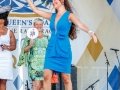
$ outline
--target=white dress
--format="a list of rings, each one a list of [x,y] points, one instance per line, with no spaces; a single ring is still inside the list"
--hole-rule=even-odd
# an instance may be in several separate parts
[[[11,51],[7,50],[3,50],[3,52],[1,46],[0,47],[0,79],[14,80],[13,79],[13,69],[12,65],[13,61]],[[1,44],[11,45],[10,44],[10,30],[8,30],[6,35],[1,35],[0,37],[0,46]]]

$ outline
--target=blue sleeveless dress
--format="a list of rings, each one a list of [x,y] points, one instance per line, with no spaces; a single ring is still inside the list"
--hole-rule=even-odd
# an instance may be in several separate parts
[[[50,20],[50,25],[51,33],[52,31],[51,37],[48,44],[46,51],[45,61],[44,65],[44,69],[48,69],[59,72],[64,73],[70,74],[71,72],[71,66],[72,56],[71,47],[68,34],[69,34],[70,28],[72,24],[73,23],[69,22],[68,17],[70,13],[69,11],[66,11],[61,17],[56,24],[55,26],[55,23],[56,13],[53,13]]]

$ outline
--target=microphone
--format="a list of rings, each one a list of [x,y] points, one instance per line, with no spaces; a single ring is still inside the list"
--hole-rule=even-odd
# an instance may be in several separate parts
[[[120,50],[116,49],[110,48],[110,50],[118,51]]]
[[[106,58],[106,60],[108,60],[106,54],[106,52],[104,52],[104,54]]]
[[[4,44],[0,44],[1,48],[3,45]]]
[[[108,59],[107,60],[106,52],[104,52],[107,62],[106,63],[110,66]]]
[[[1,47],[4,45],[2,44],[0,46]],[[3,49],[2,50],[3,52]]]
[[[106,53],[105,51],[104,54],[107,59]]]
[[[91,87],[92,88],[94,84],[98,82],[99,80],[99,79],[91,85],[85,90],[87,90]]]
[[[91,85],[92,86],[99,81],[99,79]]]

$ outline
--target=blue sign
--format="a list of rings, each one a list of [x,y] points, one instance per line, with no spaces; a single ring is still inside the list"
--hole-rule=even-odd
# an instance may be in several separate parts
[[[24,0],[1,0],[0,3],[0,7],[8,5],[11,5],[12,7],[12,12],[21,13],[21,12],[24,13],[33,13],[33,12],[26,1]],[[49,9],[48,10],[50,9],[46,7],[43,2],[41,2],[37,0],[33,0],[33,2],[37,8]],[[53,1],[51,0],[48,2],[50,3]],[[37,2],[37,3],[36,4],[36,2]]]
[[[0,7],[8,5],[11,5],[12,0],[1,0],[0,3]]]

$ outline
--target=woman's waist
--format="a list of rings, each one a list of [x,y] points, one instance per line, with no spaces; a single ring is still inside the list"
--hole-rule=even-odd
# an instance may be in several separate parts
[[[30,54],[34,55],[39,54],[44,54],[46,52],[46,48],[41,48],[43,49],[35,50],[30,50]]]
[[[63,36],[56,37],[58,36],[52,36],[49,41],[48,46],[53,46],[55,44],[59,44],[66,45],[66,44],[70,46],[70,41],[68,36],[62,37]]]
[[[35,61],[38,60],[36,61],[43,60],[45,59],[45,54],[30,54],[29,56],[29,60],[28,61],[32,62],[30,61]]]
[[[42,50],[46,50],[46,47],[44,45],[43,47],[39,46],[34,46],[29,50],[31,51],[35,51],[36,52]]]

